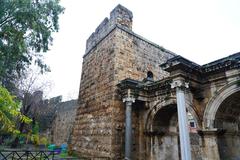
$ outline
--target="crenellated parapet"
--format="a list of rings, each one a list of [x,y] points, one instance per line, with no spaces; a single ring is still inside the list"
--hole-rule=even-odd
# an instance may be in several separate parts
[[[110,16],[110,25],[114,25],[117,24],[127,28],[131,30],[132,30],[132,21],[133,15],[131,11],[119,4],[120,5],[118,5],[111,11]]]
[[[85,52],[86,54],[101,41],[104,37],[108,35],[116,25],[118,25],[122,27],[127,29],[132,30],[132,21],[133,15],[131,11],[119,4],[111,11],[110,15],[110,19],[106,17],[100,24],[96,29],[91,35],[88,39],[86,45],[86,50]]]

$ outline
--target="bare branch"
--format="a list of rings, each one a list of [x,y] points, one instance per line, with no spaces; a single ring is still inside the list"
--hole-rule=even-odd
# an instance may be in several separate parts
[[[4,26],[2,25],[4,25],[14,20],[15,18],[12,16],[8,17],[7,17],[1,22],[0,23],[0,28]]]

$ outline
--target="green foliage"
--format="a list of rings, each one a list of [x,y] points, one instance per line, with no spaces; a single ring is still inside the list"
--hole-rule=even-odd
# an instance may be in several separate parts
[[[40,141],[39,138],[40,140],[39,135],[39,126],[37,122],[33,125],[31,137],[31,141],[36,145],[39,145],[40,142],[38,141]]]
[[[7,137],[9,138],[5,138],[3,143],[2,144],[3,148],[2,149],[3,149],[5,148],[3,147],[10,146],[12,142],[12,137]],[[1,146],[0,149],[1,150]]]
[[[59,0],[1,0],[0,3],[0,81],[4,86],[7,80],[11,80],[15,78],[30,65],[33,61],[40,67],[42,72],[49,70],[48,66],[43,62],[42,57],[42,53],[48,51],[52,41],[52,32],[58,31],[59,27],[58,22],[59,16],[64,10],[59,4]]]
[[[44,144],[46,146],[48,143],[48,139],[47,138],[43,136],[43,137],[40,138],[39,142],[40,144]]]
[[[38,145],[42,144],[40,145],[45,145],[45,147],[48,143],[48,139],[44,136],[40,136],[39,133],[39,124],[37,121],[33,126],[31,136],[31,142],[32,140],[33,144]]]
[[[22,122],[26,123],[30,123],[31,121],[31,119],[21,114],[20,109],[20,103],[16,101],[15,102],[15,97],[10,94],[7,89],[1,86],[0,87],[0,132],[11,133],[15,134],[19,134],[19,132],[16,128],[16,120],[20,120]]]
[[[41,144],[39,142],[39,135],[37,134],[33,134],[31,137],[31,142],[32,140],[33,144],[37,145]]]
[[[66,158],[68,156],[67,152],[61,152],[59,156],[61,157],[59,158]]]
[[[33,134],[39,134],[39,125],[37,121],[33,126],[32,133]]]

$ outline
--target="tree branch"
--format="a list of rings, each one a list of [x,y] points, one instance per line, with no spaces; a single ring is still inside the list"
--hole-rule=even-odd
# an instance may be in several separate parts
[[[13,16],[9,16],[11,17],[7,17],[1,22],[0,23],[0,28],[7,23],[15,19],[14,18]]]

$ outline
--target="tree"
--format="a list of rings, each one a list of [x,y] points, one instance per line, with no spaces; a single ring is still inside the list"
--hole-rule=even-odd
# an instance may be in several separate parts
[[[42,72],[49,70],[48,66],[43,62],[43,53],[49,50],[49,45],[51,45],[52,40],[52,33],[58,31],[59,27],[58,22],[59,14],[63,13],[64,9],[59,4],[59,0],[1,0],[0,3],[0,81],[4,87],[5,86],[11,89],[13,83],[11,83],[15,78],[19,77],[24,70],[34,63],[40,67]]]
[[[14,83],[15,80],[21,77],[22,73],[33,63],[40,67],[41,72],[49,71],[48,67],[43,61],[43,53],[48,51],[49,47],[52,43],[52,33],[58,31],[59,28],[58,23],[59,15],[65,10],[59,4],[59,0],[1,0],[0,3],[0,84],[12,91],[16,86]],[[9,126],[7,131],[16,131],[14,128],[15,124],[10,123],[15,114],[19,117],[21,122],[25,122],[26,115],[21,114],[18,104],[14,104],[8,96],[0,95],[0,97],[2,100],[2,106],[0,106],[1,117],[0,122],[4,126]],[[7,92],[7,90],[3,89],[3,93]]]
[[[43,76],[42,74],[41,76],[39,69],[35,68],[36,69],[27,69],[24,73],[22,77],[15,82],[15,83],[17,90],[14,91],[15,95],[17,95],[18,99],[21,100],[22,104],[21,113],[25,115],[33,117],[36,113],[36,111],[37,107],[41,106],[43,102],[43,94],[49,91],[51,87],[51,83],[48,79],[44,79]]]
[[[40,70],[37,68],[32,67],[35,69],[32,69],[29,68],[25,70],[23,75],[18,79],[16,80],[15,84],[16,88],[13,92],[18,98],[22,103],[21,109],[20,110],[22,115],[24,115],[32,118],[32,127],[34,127],[36,123],[35,121],[36,117],[36,113],[39,108],[39,107],[43,105],[43,92],[48,90],[50,87],[51,83],[47,80],[42,79],[43,74],[40,74]],[[25,128],[29,128],[24,121],[20,121],[18,125],[18,129],[21,134],[26,134],[30,130]],[[12,144],[12,147],[16,147],[19,143],[19,137],[16,137]]]
[[[22,101],[27,98],[23,96],[25,96],[26,94],[31,95],[35,92],[37,91],[41,91],[45,93],[47,93],[51,90],[52,82],[48,79],[44,73],[42,75],[40,69],[34,66],[31,66],[31,68],[27,68],[22,74],[21,77],[15,80],[14,83],[17,89],[12,92]],[[29,101],[28,99],[27,101]]]
[[[1,86],[0,87],[0,127],[0,132],[3,133],[7,133],[16,134],[20,133],[16,126],[17,119],[25,123],[30,123],[31,121],[31,119],[30,119],[22,114],[21,115],[20,108],[20,103],[16,101],[14,96],[11,95],[8,91],[8,90]]]

